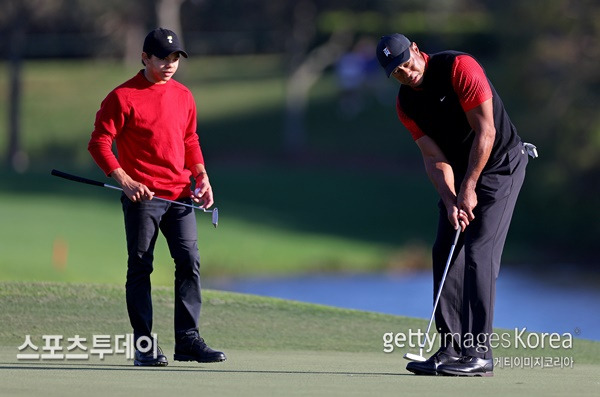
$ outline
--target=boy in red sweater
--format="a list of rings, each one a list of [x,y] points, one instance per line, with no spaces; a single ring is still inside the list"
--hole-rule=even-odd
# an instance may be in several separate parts
[[[121,185],[124,193],[121,198],[124,214],[128,255],[126,290],[127,309],[133,330],[136,347],[134,364],[144,366],[166,366],[168,361],[151,337],[153,315],[152,310],[150,275],[153,269],[153,252],[159,229],[166,238],[171,255],[175,263],[175,305],[174,312],[175,348],[174,360],[181,361],[218,362],[226,359],[224,353],[210,349],[199,335],[198,326],[201,304],[201,291],[195,214],[188,207],[151,199],[155,196],[189,203],[193,200],[208,209],[213,203],[213,194],[196,132],[196,108],[193,96],[187,88],[172,78],[178,68],[180,56],[188,57],[174,32],[164,29],[156,29],[148,34],[144,42],[142,61],[145,67],[138,74],[109,93],[96,116],[95,127],[88,145],[88,149],[98,166]],[[118,157],[112,151],[112,141],[116,142]],[[195,192],[191,191],[191,175],[195,180]]]

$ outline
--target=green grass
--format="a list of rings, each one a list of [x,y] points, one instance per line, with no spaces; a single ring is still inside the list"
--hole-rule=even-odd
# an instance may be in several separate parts
[[[42,206],[39,198],[22,195],[0,194],[3,205],[0,214],[7,227],[0,228],[0,280],[17,280],[84,281],[116,283],[123,282],[126,265],[126,252],[123,221],[117,194],[112,201],[51,196],[44,197]],[[363,271],[377,266],[391,251],[390,247],[313,233],[296,232],[282,228],[252,223],[230,216],[225,208],[221,209],[220,227],[214,230],[210,223],[210,215],[197,215],[198,230],[204,275],[280,274],[343,268]],[[172,284],[173,265],[162,235],[156,248],[154,278],[158,285]]]
[[[423,209],[434,205],[435,201],[422,201],[409,213],[385,210],[392,206],[409,207],[411,198],[401,193],[408,187],[414,192],[425,194],[432,189],[420,178],[406,176],[403,181],[388,185],[388,178],[383,176],[363,177],[355,172],[326,171],[317,174],[311,168],[281,167],[276,170],[262,166],[239,168],[224,166],[214,168],[212,179],[221,216],[218,229],[211,227],[209,214],[197,214],[198,232],[203,274],[209,276],[264,274],[274,275],[326,271],[373,271],[425,267],[429,265],[429,253],[425,242],[430,238],[427,224],[435,224],[434,214]],[[9,227],[0,228],[0,280],[76,281],[122,283],[125,271],[126,255],[124,231],[119,193],[52,177],[48,172],[23,176],[7,174],[2,177],[7,183],[0,187],[0,217]],[[164,239],[160,236],[156,251],[154,278],[158,285],[171,285],[173,266]],[[361,186],[374,194],[367,204],[352,199],[353,182],[357,177],[362,179]],[[82,174],[97,179],[106,180],[96,171]],[[275,179],[280,185],[273,186]]]
[[[90,338],[98,334],[117,335],[130,332],[125,309],[123,287],[92,284],[0,282],[0,365],[3,395],[37,395],[43,387],[44,395],[123,395],[201,392],[226,396],[247,395],[396,395],[400,392],[424,396],[435,395],[452,390],[452,394],[477,393],[493,396],[531,396],[596,395],[598,383],[600,343],[575,339],[572,349],[539,349],[523,351],[516,349],[496,349],[495,356],[574,357],[574,368],[496,368],[495,378],[481,379],[413,377],[405,370],[404,349],[397,349],[392,353],[383,353],[382,336],[384,332],[405,332],[425,326],[425,320],[349,310],[262,297],[206,290],[200,329],[211,346],[224,350],[228,357],[226,363],[209,365],[172,362],[172,290],[165,287],[154,287],[155,330],[170,361],[169,367],[158,369],[135,369],[124,355],[113,355],[101,360],[94,356],[86,361],[16,360],[16,353],[28,333],[35,345],[43,346],[42,335],[62,335],[66,338],[76,335]]]

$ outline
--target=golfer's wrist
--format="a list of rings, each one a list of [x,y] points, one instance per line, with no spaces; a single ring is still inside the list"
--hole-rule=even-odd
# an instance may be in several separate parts
[[[130,180],[131,180],[126,172],[121,168],[117,168],[111,172],[109,176],[113,178],[119,185],[123,186]]]
[[[207,172],[205,171],[201,171],[194,174],[194,179],[197,180],[200,178],[201,179],[207,177]]]

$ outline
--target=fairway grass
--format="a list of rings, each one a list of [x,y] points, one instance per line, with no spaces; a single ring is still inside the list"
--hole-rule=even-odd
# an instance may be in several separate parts
[[[493,378],[417,377],[405,371],[404,348],[387,354],[383,352],[382,335],[386,332],[404,332],[426,326],[424,320],[321,306],[270,298],[208,290],[204,292],[201,332],[211,346],[226,351],[228,361],[217,364],[180,363],[172,361],[173,346],[172,325],[172,290],[165,287],[155,287],[153,293],[155,312],[154,330],[170,362],[167,368],[136,368],[122,355],[110,355],[101,360],[95,355],[88,360],[19,360],[15,357],[27,334],[40,349],[44,346],[42,335],[63,335],[65,339],[79,335],[91,339],[93,335],[118,335],[130,332],[125,308],[123,287],[110,285],[53,283],[0,282],[0,382],[4,396],[48,395],[125,396],[154,394],[197,393],[203,395],[236,396],[280,396],[439,395],[451,389],[453,395],[480,393],[487,396],[571,396],[598,395],[600,343],[575,339],[571,349],[541,349],[522,351],[498,348],[495,356],[568,356],[574,359],[573,368],[497,368]]]
[[[212,228],[209,214],[197,214],[198,237],[203,276],[287,275],[314,272],[368,272],[428,266],[429,254],[425,243],[430,233],[423,220],[425,211],[415,211],[413,220],[397,211],[391,212],[382,209],[395,205],[406,206],[409,201],[401,195],[401,187],[416,190],[430,188],[417,178],[407,178],[402,185],[389,186],[385,177],[371,178],[362,184],[375,195],[369,203],[383,210],[357,210],[354,201],[339,199],[350,196],[355,173],[330,171],[317,174],[310,170],[290,167],[274,170],[264,167],[246,167],[243,171],[225,166],[215,167],[213,189],[219,192],[216,206],[220,209],[219,228]],[[51,176],[49,167],[45,172],[21,176],[0,173],[4,183],[0,185],[0,218],[6,227],[0,228],[0,280],[28,281],[85,282],[119,284],[124,282],[126,262],[126,247],[122,212],[119,193],[105,189],[75,183]],[[156,244],[153,279],[156,285],[170,285],[173,277],[173,266],[164,237],[160,235]],[[313,185],[319,192],[319,206],[306,205],[303,190]],[[84,176],[115,184],[95,170],[79,173]],[[411,228],[397,227],[403,222],[411,222]],[[434,213],[429,211],[429,223],[434,224]],[[251,197],[240,192],[254,191]],[[278,181],[277,189],[272,187],[273,181]],[[297,184],[298,180],[312,182]]]
[[[0,217],[6,227],[0,228],[0,280],[52,281],[67,282],[124,283],[126,264],[126,243],[119,194],[100,190],[97,198],[49,195],[42,197],[25,193],[16,194],[0,192]],[[209,214],[197,214],[198,234],[203,276],[266,274],[274,275],[321,271],[333,271],[343,268],[348,271],[370,271],[378,269],[396,252],[403,252],[385,244],[378,244],[322,233],[297,231],[285,227],[247,220],[234,214],[226,205],[220,208],[221,219],[217,230],[212,227]],[[158,285],[171,285],[174,265],[167,248],[165,238],[160,234],[155,251],[153,281]]]

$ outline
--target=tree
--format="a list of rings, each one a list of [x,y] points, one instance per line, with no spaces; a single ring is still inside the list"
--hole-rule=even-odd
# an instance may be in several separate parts
[[[514,104],[518,104],[517,125],[523,135],[538,145],[541,158],[529,166],[528,183],[536,185],[531,201],[536,200],[528,209],[531,217],[536,220],[529,236],[546,246],[562,252],[571,261],[586,261],[585,256],[594,253],[600,231],[600,221],[597,210],[600,203],[600,187],[597,182],[600,178],[600,114],[597,107],[600,102],[600,72],[598,68],[600,57],[600,26],[597,22],[600,14],[600,4],[592,0],[509,1],[501,4],[490,0],[490,8],[497,17],[496,34],[502,44],[498,60],[515,84],[511,89]],[[577,229],[577,238],[571,238]]]
[[[27,13],[25,9],[25,3],[19,3],[10,12],[14,17],[10,23],[9,40],[9,73],[8,110],[8,143],[6,157],[8,167],[18,172],[24,172],[28,166],[28,161],[27,154],[23,151],[21,143],[20,124],[20,111],[22,87],[22,49],[24,48],[27,22]]]
[[[335,63],[339,58],[351,45],[353,36],[349,31],[335,31],[327,41],[309,52],[290,75],[286,84],[286,114],[284,130],[284,148],[288,154],[297,154],[305,148],[306,140],[306,132],[304,126],[304,118],[310,89],[319,79],[327,67]]]
[[[22,76],[23,53],[27,37],[27,31],[31,23],[47,15],[55,13],[61,1],[45,2],[38,0],[14,0],[7,2],[0,17],[0,22],[6,23],[9,27],[8,32],[9,41],[8,50],[9,78],[8,103],[7,111],[8,115],[8,141],[6,159],[9,169],[19,172],[25,172],[29,164],[28,157],[22,146],[21,137],[21,126]]]
[[[114,48],[120,48],[123,59],[130,64],[139,63],[142,43],[148,23],[153,20],[156,13],[160,24],[170,25],[175,30],[181,31],[180,16],[180,8],[184,0],[159,0],[155,8],[155,0],[141,0],[133,2],[124,2],[120,0],[106,0],[98,2],[92,2],[85,0],[9,0],[4,4],[3,11],[0,15],[0,22],[8,28],[8,58],[9,80],[7,119],[8,142],[6,154],[6,161],[9,168],[22,173],[28,168],[28,156],[22,146],[21,133],[22,69],[25,48],[27,43],[29,30],[34,28],[42,32],[47,29],[53,33],[60,32],[61,28],[77,30],[87,28],[105,35],[108,45],[114,54]],[[97,48],[95,53],[102,53],[102,48]]]

